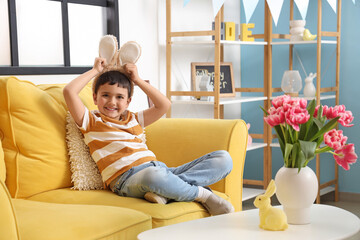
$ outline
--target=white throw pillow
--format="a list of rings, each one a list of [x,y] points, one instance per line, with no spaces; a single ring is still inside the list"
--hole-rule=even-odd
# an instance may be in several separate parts
[[[66,142],[67,142],[70,165],[71,170],[72,174],[71,179],[74,185],[71,189],[84,190],[103,189],[103,184],[101,175],[98,169],[96,164],[92,158],[90,154],[88,146],[85,144],[83,135],[76,125],[72,117],[68,111],[66,119],[67,120],[66,129]]]

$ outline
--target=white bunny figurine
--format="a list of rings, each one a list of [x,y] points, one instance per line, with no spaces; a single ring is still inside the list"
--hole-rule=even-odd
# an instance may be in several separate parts
[[[316,76],[316,74],[310,73],[310,75],[309,76],[305,78],[305,86],[303,90],[304,96],[307,97],[315,97],[316,91],[315,84],[314,86],[313,80]]]
[[[276,191],[276,186],[274,180],[271,180],[267,188],[266,192],[262,195],[257,196],[254,202],[255,207],[259,208],[259,212],[260,222],[259,227],[265,230],[278,231],[282,231],[287,229],[288,227],[287,221],[287,217],[283,210],[271,206],[271,202],[270,198]]]

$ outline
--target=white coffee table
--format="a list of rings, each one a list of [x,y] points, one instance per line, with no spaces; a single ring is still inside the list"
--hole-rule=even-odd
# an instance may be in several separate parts
[[[178,240],[189,240],[193,239],[220,240],[247,239],[254,240],[258,239],[291,240],[298,240],[324,239],[328,240],[343,239],[350,237],[358,232],[360,228],[360,219],[355,215],[345,210],[333,206],[318,204],[313,204],[311,211],[312,224],[304,225],[289,225],[288,229],[284,231],[267,231],[263,230],[258,227],[259,223],[258,209],[249,210],[230,214],[222,215],[200,219],[158,228],[146,231],[138,235],[138,240],[161,240],[165,239]]]

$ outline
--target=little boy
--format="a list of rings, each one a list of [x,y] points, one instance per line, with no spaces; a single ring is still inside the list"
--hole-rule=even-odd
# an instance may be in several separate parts
[[[125,65],[122,72],[118,70],[106,71],[106,60],[102,58],[96,58],[93,68],[76,78],[65,86],[63,93],[70,113],[83,134],[85,143],[89,146],[90,152],[98,167],[105,185],[118,195],[131,197],[144,198],[151,202],[165,204],[168,200],[183,201],[197,201],[203,204],[210,214],[215,215],[233,212],[233,206],[227,201],[219,197],[207,189],[202,187],[215,183],[228,175],[232,168],[232,159],[226,151],[219,151],[213,152],[191,162],[175,168],[168,168],[164,163],[157,161],[155,155],[147,147],[143,140],[143,128],[158,120],[167,112],[171,105],[170,101],[156,89],[139,77],[136,65],[130,63]],[[138,85],[155,105],[148,109],[135,114],[127,110],[132,96],[134,84]],[[98,106],[98,111],[89,111],[84,105],[79,97],[80,92],[94,76],[93,96],[94,102]]]

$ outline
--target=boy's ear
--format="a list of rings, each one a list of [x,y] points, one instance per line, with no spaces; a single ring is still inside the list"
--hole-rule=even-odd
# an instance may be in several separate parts
[[[128,106],[131,102],[132,98],[133,97],[129,97],[127,101]]]
[[[95,93],[93,93],[93,100],[95,105],[97,105],[97,94]]]

